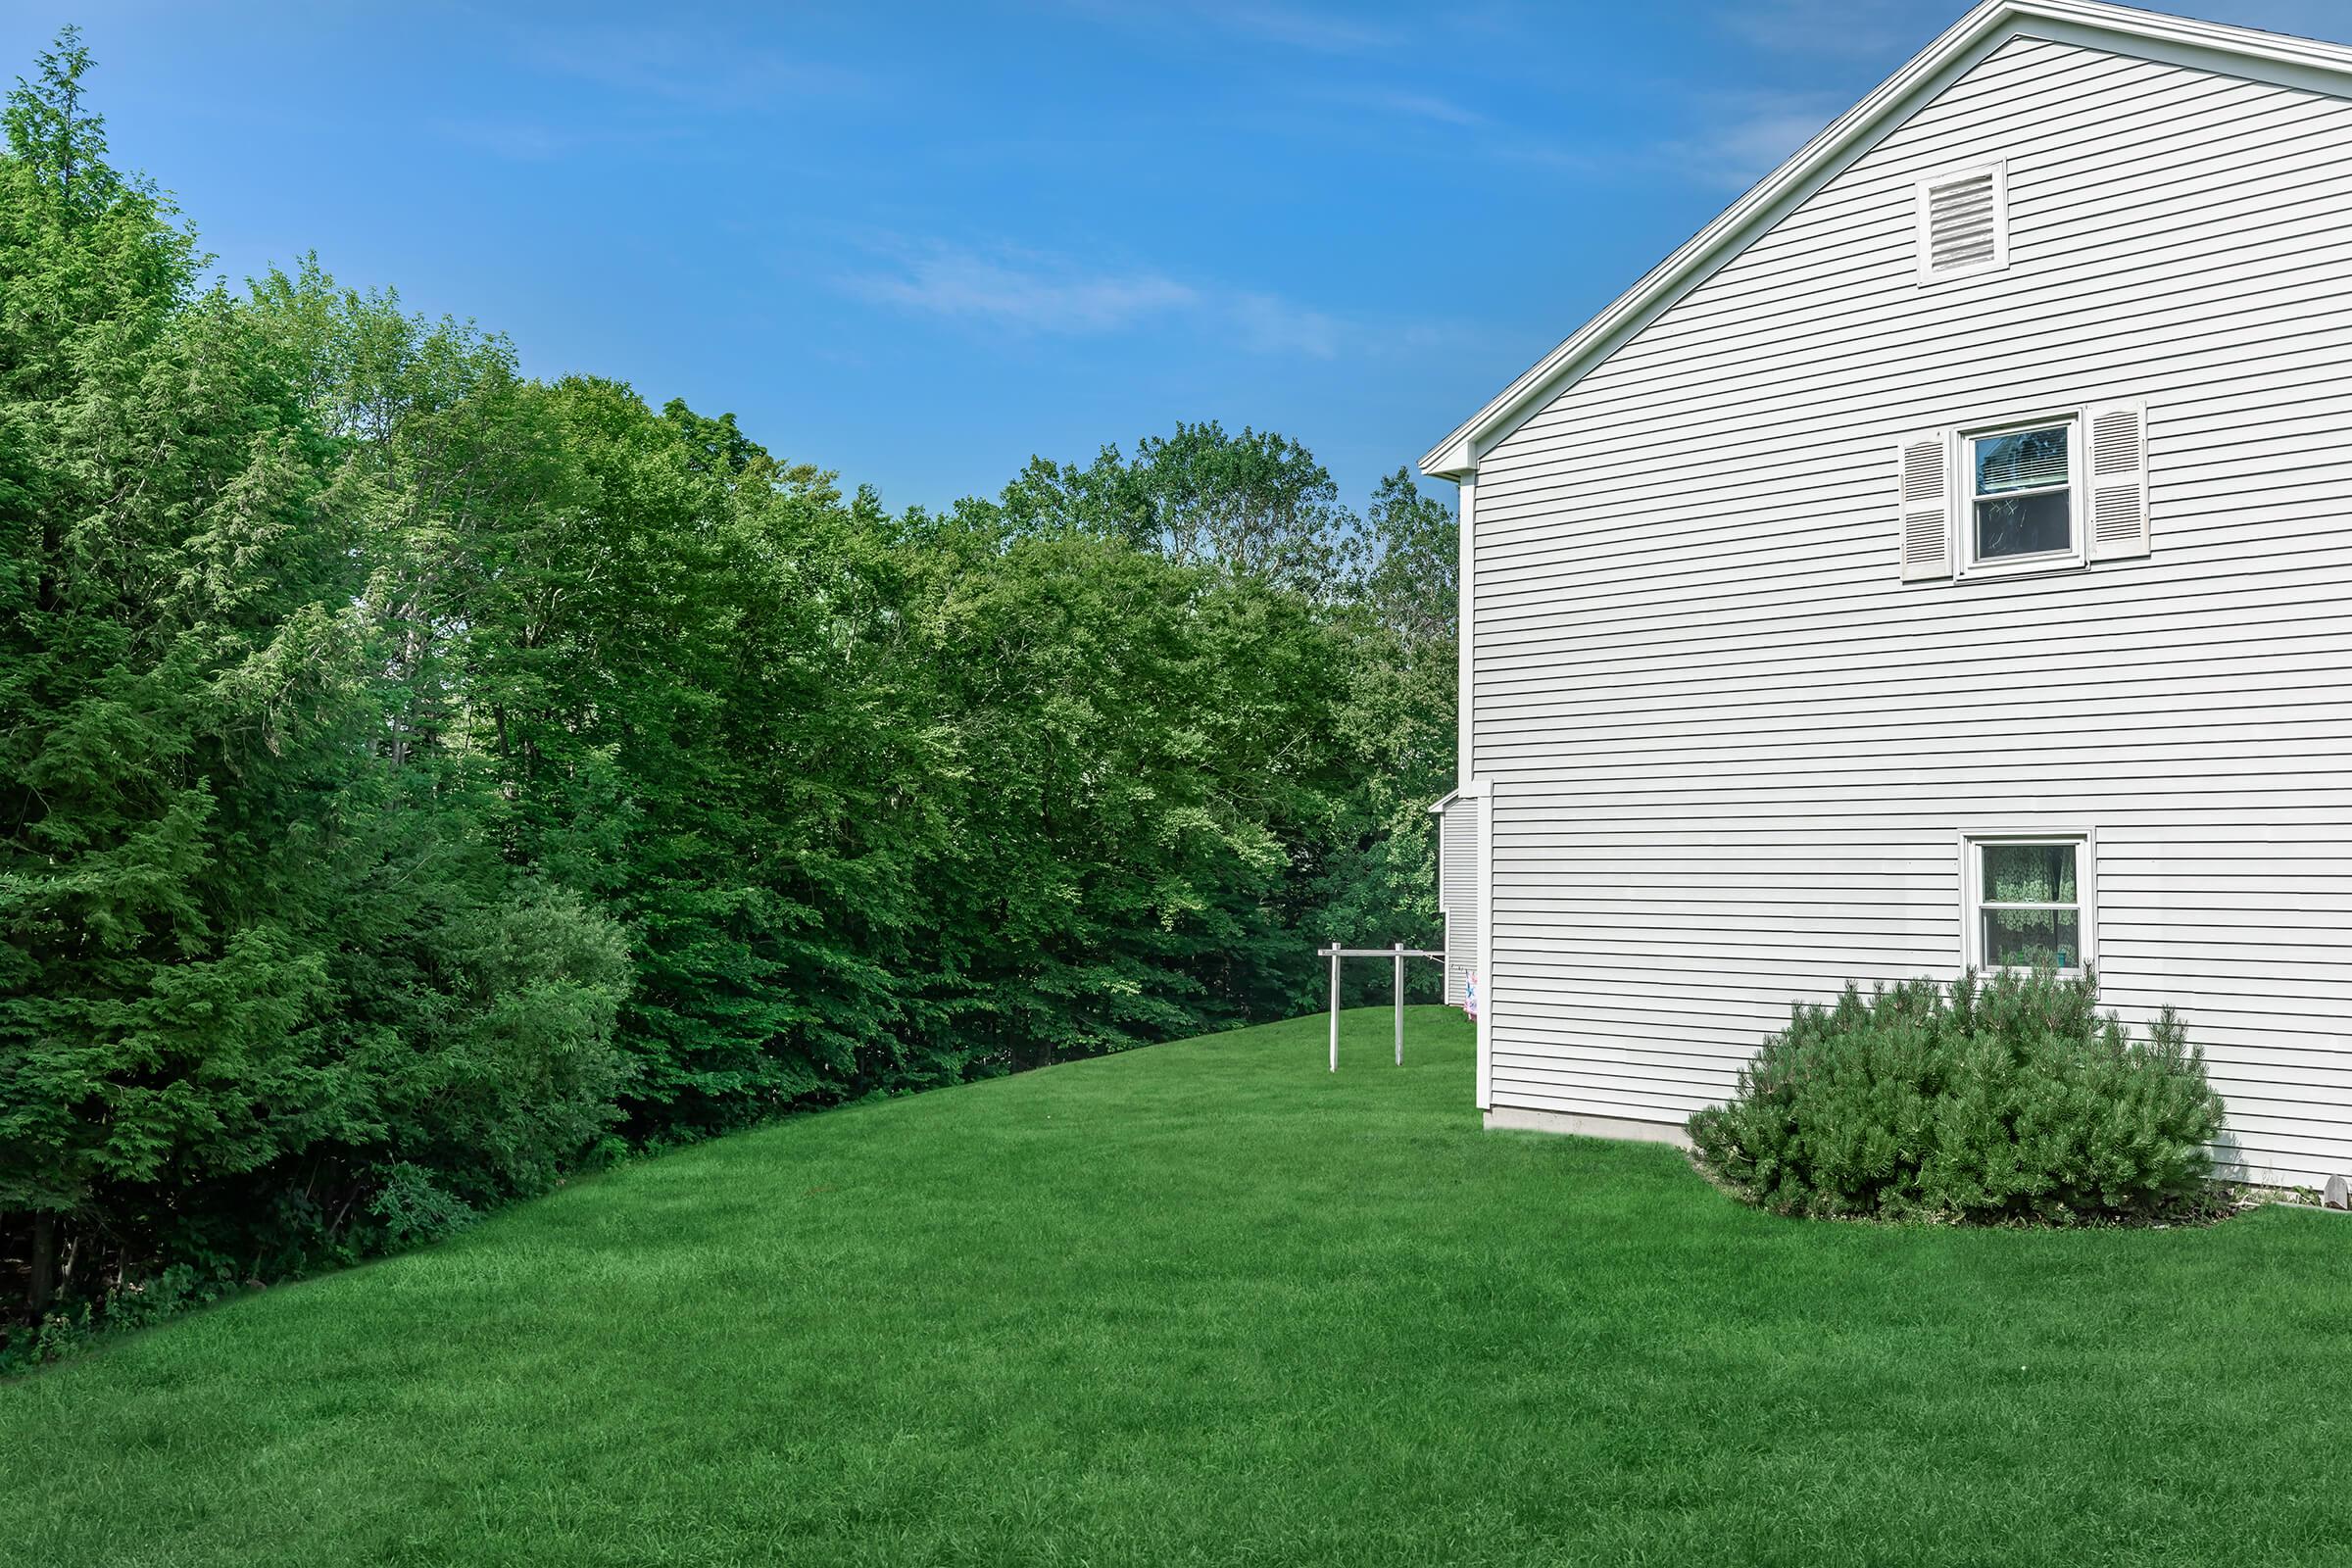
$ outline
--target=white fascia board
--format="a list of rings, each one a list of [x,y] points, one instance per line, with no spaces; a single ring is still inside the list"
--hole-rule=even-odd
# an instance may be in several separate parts
[[[1461,434],[1422,458],[1418,466],[1423,475],[1428,478],[1460,480],[1476,471],[1476,462],[1467,434]]]
[[[1601,313],[1424,455],[1418,466],[1430,477],[1456,477],[1475,470],[1480,458],[1553,395],[1606,357],[1859,157],[1913,111],[2013,37],[2032,36],[2352,98],[2352,48],[2243,27],[2187,20],[2091,0],[1984,0]]]
[[[1490,793],[1489,781],[1482,779],[1473,779],[1464,783],[1428,807],[1427,810],[1432,813],[1442,813],[1447,806],[1461,800],[1474,800],[1483,798]]]

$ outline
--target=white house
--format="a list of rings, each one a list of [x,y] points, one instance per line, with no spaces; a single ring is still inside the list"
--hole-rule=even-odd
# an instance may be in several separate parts
[[[1874,982],[2034,957],[2092,963],[2129,1024],[2179,1005],[2230,1110],[2221,1157],[2251,1178],[2310,1183],[2352,1170],[2352,50],[2077,0],[1988,0],[1431,451],[1422,469],[1460,481],[1462,533],[1461,790],[1444,808],[1449,946],[1481,984],[1477,1095],[1491,1124],[1673,1139],[1800,1001]]]

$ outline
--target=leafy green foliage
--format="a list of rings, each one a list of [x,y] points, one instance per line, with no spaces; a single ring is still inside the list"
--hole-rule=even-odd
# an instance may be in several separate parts
[[[384,1168],[380,1188],[369,1203],[370,1212],[383,1222],[387,1238],[395,1243],[441,1240],[474,1223],[479,1215],[461,1199],[437,1186],[431,1170],[403,1160]]]
[[[1106,445],[1087,469],[1038,459],[1003,492],[997,507],[1009,522],[1024,531],[1079,530],[1132,545],[1180,564],[1205,566],[1314,596],[1329,593],[1362,554],[1354,519],[1341,504],[1329,473],[1300,443],[1275,433],[1246,428],[1236,436],[1213,420],[1196,424],[1179,422],[1172,436],[1142,439],[1132,460]]]
[[[1819,1215],[2061,1223],[2156,1216],[2189,1206],[2205,1193],[2210,1143],[2220,1131],[2223,1106],[2178,1018],[2166,1009],[2143,1042],[2130,1039],[2116,1017],[2099,1013],[2095,979],[2045,972],[1968,976],[1949,987],[1926,978],[1881,989],[1866,1000],[1851,986],[1834,1006],[1802,1005],[1742,1073],[1734,1099],[1691,1116],[1690,1130],[1707,1168],[1777,1211]]]
[[[1317,1000],[1316,943],[1435,939],[1427,802],[1451,782],[1453,658],[1451,515],[1398,473],[1360,521],[1298,442],[1194,423],[1080,469],[1037,462],[997,499],[898,517],[717,418],[598,377],[525,378],[505,339],[340,285],[312,258],[233,291],[203,285],[195,238],[154,190],[110,169],[70,32],[9,99],[0,180],[0,1258],[24,1324],[166,1299],[145,1288],[178,1266],[216,1282],[271,1278],[434,1235],[632,1147],[687,1141],[799,1109],[931,1087],[1298,1011]]]

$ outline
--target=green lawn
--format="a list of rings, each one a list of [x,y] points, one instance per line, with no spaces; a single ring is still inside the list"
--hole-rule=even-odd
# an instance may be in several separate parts
[[[1466,1027],[1434,1007],[1411,1012],[1407,1068],[1389,1067],[1385,1010],[1347,1016],[1342,1074],[1325,1074],[1322,1019],[1247,1031],[798,1121],[639,1165],[507,1214],[449,1246],[234,1302],[0,1389],[0,1559],[28,1565],[211,1563],[1900,1564],[2344,1562],[2352,1551],[2352,1222],[2273,1208],[2211,1230],[2060,1234],[1900,1230],[1781,1221],[1733,1205],[1663,1149],[1478,1130]]]

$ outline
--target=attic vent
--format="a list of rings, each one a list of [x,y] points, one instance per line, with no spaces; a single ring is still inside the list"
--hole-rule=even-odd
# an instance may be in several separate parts
[[[1918,271],[1922,278],[1938,278],[1995,270],[2007,265],[2006,166],[1995,165],[1951,172],[1921,182],[1917,188]]]

